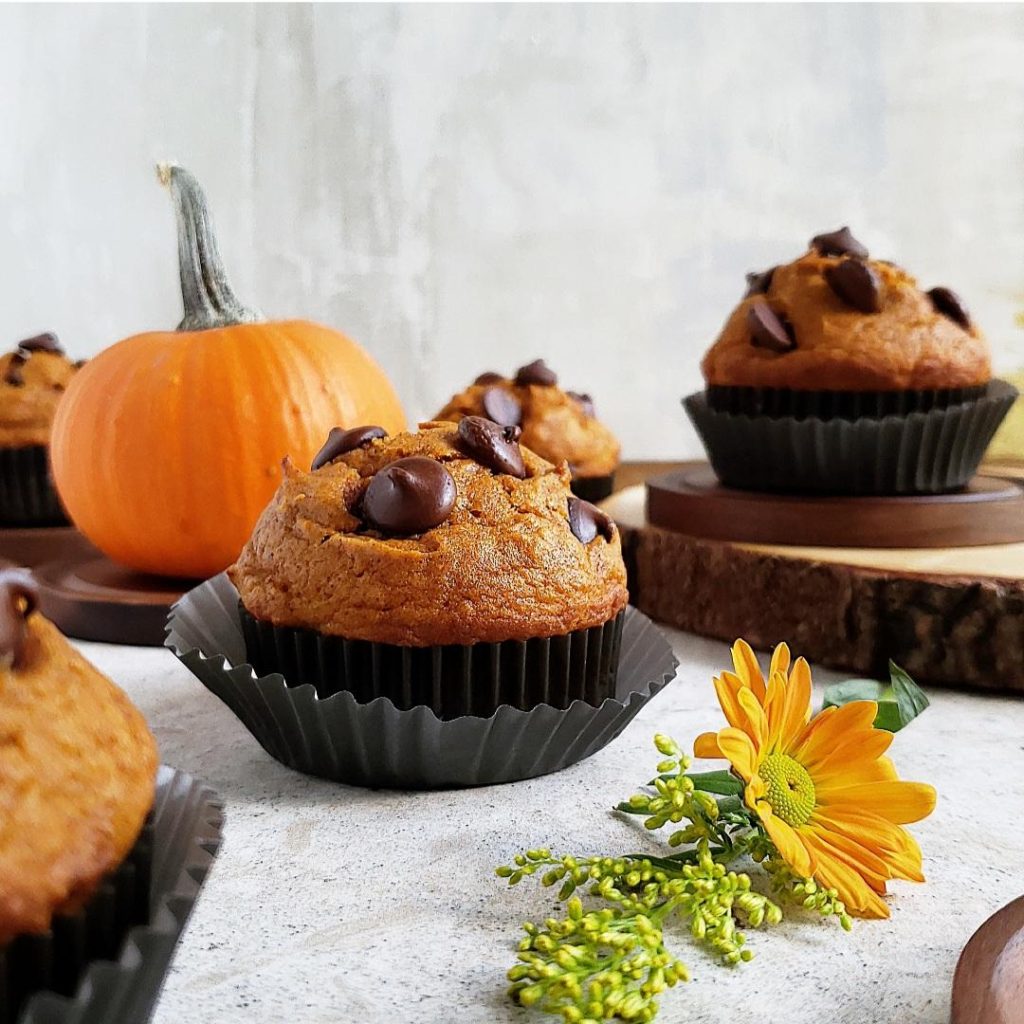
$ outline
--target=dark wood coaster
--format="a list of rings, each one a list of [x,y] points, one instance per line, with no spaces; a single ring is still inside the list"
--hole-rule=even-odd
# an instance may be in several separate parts
[[[955,972],[952,991],[951,1024],[1024,1024],[1024,896],[1004,907],[986,921],[974,934],[964,949]]]
[[[34,569],[33,574],[39,585],[41,611],[67,635],[79,639],[135,645],[161,646],[164,638],[164,627],[171,605],[195,585],[195,581],[169,579],[138,574],[117,565],[94,551],[92,554],[49,562]]]
[[[1006,544],[1024,541],[1024,481],[987,475],[976,476],[964,491],[945,495],[882,497],[803,496],[742,491],[720,486],[708,463],[694,462],[647,481],[647,519],[651,525],[706,539],[749,543],[854,548],[935,548]]]
[[[98,555],[97,551],[78,530],[70,526],[56,527],[0,528],[0,558],[17,565],[31,567],[51,561],[89,554]]]

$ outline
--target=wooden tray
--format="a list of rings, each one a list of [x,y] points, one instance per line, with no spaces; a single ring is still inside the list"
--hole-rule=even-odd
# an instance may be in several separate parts
[[[11,528],[0,528],[0,558],[17,565],[31,567],[55,560],[87,554],[99,554],[79,531],[70,526],[57,527]]]
[[[719,484],[708,463],[694,462],[647,481],[647,521],[653,525],[707,539],[773,544],[836,547],[934,548],[1004,544],[1024,541],[1024,481],[994,476],[977,476],[964,491],[945,495],[906,497],[848,497],[780,495],[729,489]]]
[[[810,660],[857,674],[884,677],[890,657],[922,682],[1024,693],[1024,542],[943,547],[837,547],[802,544],[759,544],[696,536],[651,524],[645,514],[645,487],[636,486],[614,495],[601,505],[620,525],[630,581],[631,602],[651,617],[681,629],[731,642],[740,635],[764,650],[784,640]],[[986,500],[970,505],[985,514]]]
[[[94,551],[87,555],[53,561],[34,568],[33,574],[40,588],[40,610],[67,635],[78,639],[161,647],[165,634],[164,627],[172,604],[195,585],[196,581],[175,580],[137,574],[123,568]]]

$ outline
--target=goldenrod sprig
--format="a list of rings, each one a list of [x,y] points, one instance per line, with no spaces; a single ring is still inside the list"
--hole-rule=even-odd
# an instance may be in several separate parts
[[[737,780],[724,772],[687,775],[690,761],[672,739],[659,734],[654,742],[662,758],[648,792],[636,793],[616,809],[644,817],[643,826],[652,833],[668,825],[683,825],[668,836],[668,846],[678,851],[659,856],[641,852],[612,857],[553,856],[548,848],[529,849],[495,872],[511,885],[540,872],[543,886],[559,886],[558,899],[567,902],[567,916],[547,919],[543,927],[528,922],[519,949],[519,962],[509,971],[510,993],[517,1002],[561,1016],[567,1024],[590,1024],[613,1019],[645,1022],[655,1019],[660,992],[688,978],[687,968],[664,947],[664,927],[673,918],[681,920],[695,941],[728,965],[752,959],[741,924],[754,928],[777,924],[784,915],[778,902],[754,889],[749,875],[730,866],[742,859],[762,866],[770,879],[774,896],[826,916],[834,916],[848,930],[850,919],[836,893],[791,873],[756,818],[741,804]],[[582,897],[605,904],[599,909],[586,910]]]

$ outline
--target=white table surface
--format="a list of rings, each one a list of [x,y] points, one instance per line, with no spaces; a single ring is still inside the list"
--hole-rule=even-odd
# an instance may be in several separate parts
[[[550,914],[554,895],[530,880],[509,891],[492,870],[523,848],[546,845],[559,852],[628,852],[643,844],[636,828],[607,811],[648,777],[656,756],[649,739],[659,730],[684,741],[722,724],[709,677],[729,663],[726,645],[673,633],[680,675],[609,748],[557,775],[500,787],[451,792],[413,793],[356,789],[307,778],[274,762],[222,704],[167,651],[82,643],[82,651],[125,689],[146,715],[160,743],[163,761],[208,781],[227,804],[224,843],[183,938],[153,1024],[272,1021],[381,1024],[507,1024],[556,1019],[515,1008],[504,995],[521,922]],[[931,690],[932,708],[896,738],[892,752],[902,777],[934,783],[940,795],[934,816],[913,828],[922,846],[928,885],[895,883],[889,922],[857,922],[851,935],[811,918],[748,936],[756,958],[735,970],[720,966],[691,944],[680,927],[669,942],[691,968],[695,980],[665,995],[659,1020],[667,1024],[785,1022],[789,1024],[937,1024],[948,1020],[951,977],[959,951],[984,918],[1024,889],[1024,700]],[[817,683],[837,678],[821,671]]]

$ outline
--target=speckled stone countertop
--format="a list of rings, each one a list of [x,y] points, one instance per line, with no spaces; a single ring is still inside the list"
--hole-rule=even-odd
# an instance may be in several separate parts
[[[608,749],[557,775],[505,786],[455,792],[411,793],[354,789],[302,776],[274,762],[226,709],[165,650],[81,644],[86,655],[123,686],[148,717],[166,762],[210,782],[226,802],[225,843],[190,920],[153,1023],[292,1021],[313,1024],[524,1024],[554,1019],[513,1007],[504,994],[521,921],[548,916],[553,894],[530,880],[509,891],[492,870],[523,848],[547,844],[556,852],[629,852],[645,841],[636,828],[606,810],[649,777],[656,757],[649,739],[659,730],[685,741],[721,723],[709,677],[728,663],[727,646],[677,633],[672,638],[681,663],[678,677]],[[891,750],[902,777],[935,783],[940,795],[934,816],[913,828],[924,851],[927,886],[896,883],[890,922],[857,922],[850,936],[823,922],[786,923],[769,933],[747,932],[756,959],[736,969],[721,968],[679,934],[672,946],[690,966],[695,980],[664,995],[659,1019],[667,1024],[770,1021],[791,1024],[939,1024],[948,1020],[951,978],[960,949],[985,918],[1024,888],[1024,700],[932,690],[932,709],[897,738]],[[830,682],[836,675],[819,671],[816,682]]]

